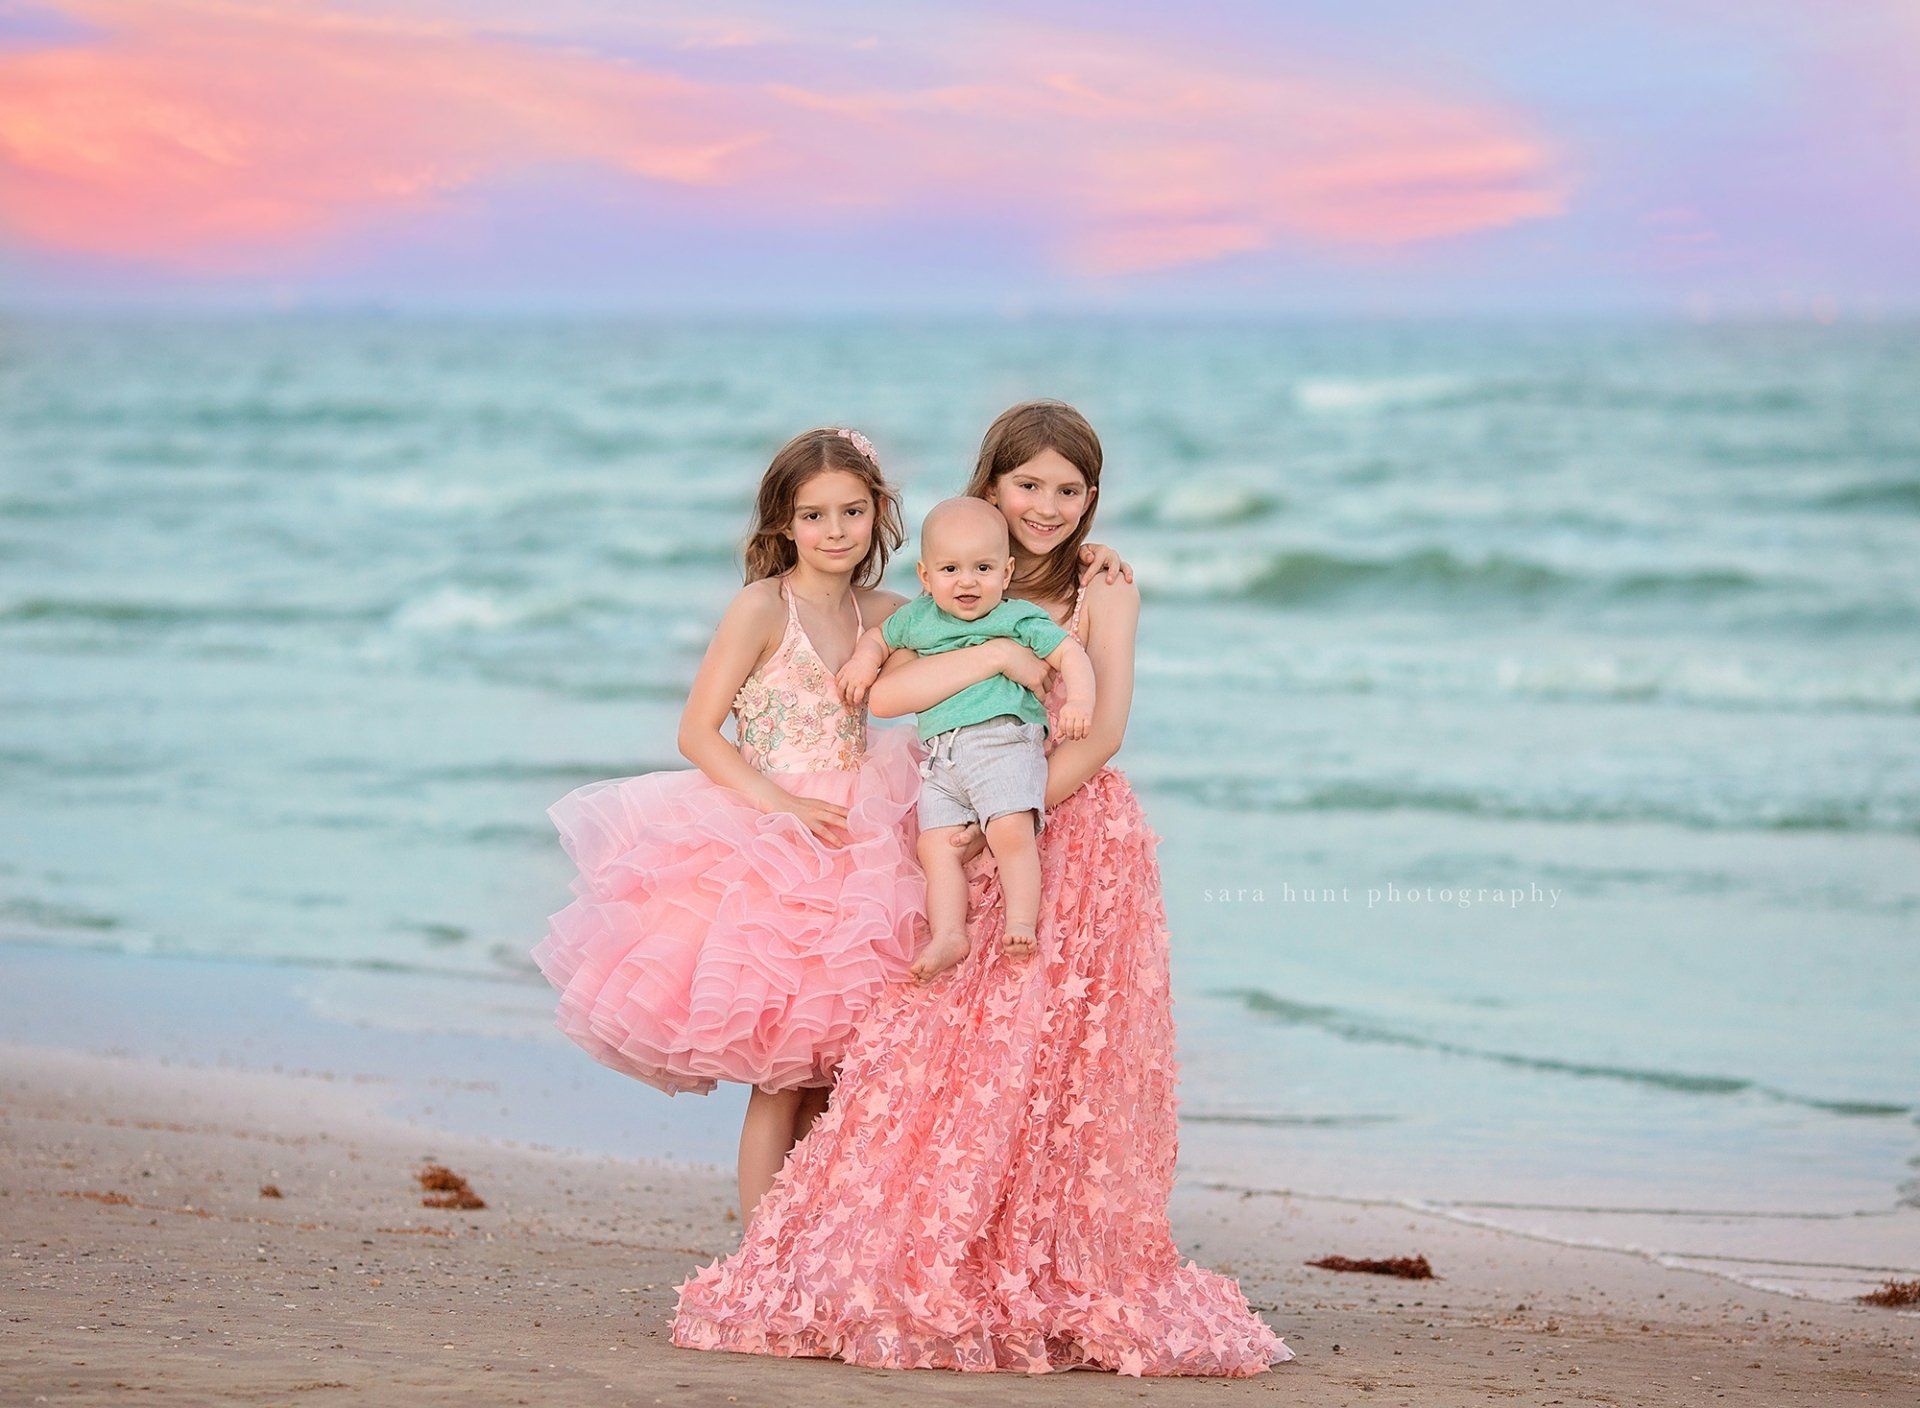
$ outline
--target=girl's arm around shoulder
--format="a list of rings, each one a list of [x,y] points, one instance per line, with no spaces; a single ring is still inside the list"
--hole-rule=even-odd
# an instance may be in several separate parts
[[[1129,584],[1134,580],[1133,568],[1121,558],[1116,550],[1109,545],[1089,541],[1082,544],[1079,554],[1081,569],[1079,579],[1083,584],[1098,576],[1104,576],[1110,583],[1122,575]]]

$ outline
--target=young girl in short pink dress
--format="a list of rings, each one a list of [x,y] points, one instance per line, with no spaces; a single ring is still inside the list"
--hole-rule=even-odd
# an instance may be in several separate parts
[[[869,731],[865,710],[844,705],[833,681],[867,619],[885,617],[903,598],[875,586],[901,536],[896,497],[864,435],[832,427],[798,436],[776,455],[760,487],[745,586],[732,601],[702,662],[681,721],[680,746],[697,768],[600,781],[573,790],[548,810],[577,871],[574,901],[554,915],[532,956],[557,991],[559,1027],[596,1060],[668,1092],[711,1092],[721,1080],[752,1086],[740,1144],[740,1199],[744,1218],[820,1109],[856,1019],[891,980],[902,978],[924,938],[924,884],[915,853],[919,750],[910,728]],[[720,732],[731,713],[738,739]]]

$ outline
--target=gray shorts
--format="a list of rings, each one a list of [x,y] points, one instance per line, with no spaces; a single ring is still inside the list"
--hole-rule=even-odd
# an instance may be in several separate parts
[[[977,822],[982,825],[1001,815],[1030,810],[1035,813],[1036,831],[1044,826],[1047,771],[1044,726],[1008,714],[936,735],[926,743],[930,752],[921,767],[923,779],[917,816],[922,831]]]

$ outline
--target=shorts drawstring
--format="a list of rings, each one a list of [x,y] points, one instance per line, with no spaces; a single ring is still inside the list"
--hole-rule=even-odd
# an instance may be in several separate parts
[[[919,773],[922,778],[930,777],[932,769],[936,761],[943,761],[951,766],[953,762],[953,744],[961,729],[955,728],[936,735],[928,741],[928,753],[919,766]],[[944,759],[942,755],[943,745],[945,749]]]

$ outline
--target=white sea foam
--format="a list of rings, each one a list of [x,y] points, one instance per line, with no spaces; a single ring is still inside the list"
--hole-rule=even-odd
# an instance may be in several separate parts
[[[391,623],[395,629],[411,633],[436,634],[459,630],[492,630],[519,624],[532,614],[533,609],[529,604],[510,605],[494,594],[447,587],[403,604],[392,614]]]
[[[1311,412],[1349,414],[1370,412],[1381,408],[1432,403],[1456,394],[1468,384],[1463,378],[1438,373],[1367,378],[1306,377],[1294,384],[1293,393],[1297,405]]]
[[[1496,653],[1452,649],[1292,642],[1286,650],[1250,653],[1234,661],[1198,660],[1157,650],[1140,655],[1141,674],[1155,678],[1200,679],[1310,693],[1387,693],[1415,698],[1474,697],[1610,702],[1667,701],[1714,709],[1920,713],[1920,660],[1835,660],[1660,654],[1652,652]]]
[[[1152,507],[1153,519],[1168,526],[1186,528],[1208,527],[1247,522],[1262,517],[1277,506],[1277,498],[1252,486],[1232,481],[1200,479],[1177,484],[1156,498]]]
[[[355,501],[392,509],[434,512],[458,512],[501,509],[519,502],[527,493],[522,486],[434,480],[405,475],[394,475],[380,478],[358,478],[339,481],[335,491],[342,500]]]
[[[1752,1288],[1799,1298],[1835,1302],[1849,1301],[1892,1278],[1909,1279],[1920,1273],[1920,1209],[1898,1207],[1864,1213],[1529,1206],[1500,1207],[1405,1199],[1404,1206],[1469,1225],[1493,1229],[1559,1245],[1625,1252],[1668,1268],[1706,1273]]]

